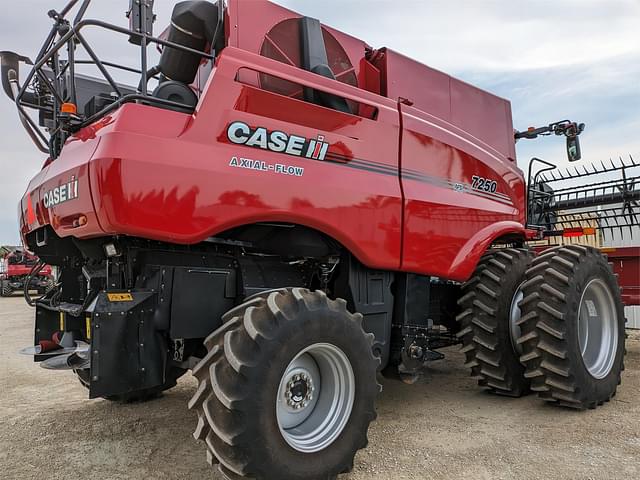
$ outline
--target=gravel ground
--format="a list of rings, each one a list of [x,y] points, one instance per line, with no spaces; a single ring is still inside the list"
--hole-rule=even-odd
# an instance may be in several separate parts
[[[612,402],[594,411],[578,412],[549,406],[533,396],[517,399],[497,397],[481,391],[469,377],[457,348],[448,349],[446,360],[434,362],[417,384],[411,386],[387,379],[378,406],[379,417],[370,430],[370,446],[356,457],[355,471],[339,480],[390,479],[568,479],[640,479],[640,400],[637,393],[640,382],[640,333],[632,332],[628,341],[627,367],[618,394]],[[102,400],[87,400],[85,390],[69,372],[52,372],[41,369],[27,357],[16,355],[17,350],[31,343],[33,314],[20,297],[0,299],[0,478],[10,480],[45,479],[138,480],[147,479],[196,480],[221,478],[206,464],[204,447],[190,437],[196,420],[185,406],[197,384],[188,376],[163,397],[146,404],[120,405]]]

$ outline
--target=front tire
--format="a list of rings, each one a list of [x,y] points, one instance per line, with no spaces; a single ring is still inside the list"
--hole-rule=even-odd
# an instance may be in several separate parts
[[[560,405],[578,409],[595,408],[613,397],[621,380],[625,350],[625,326],[624,309],[617,280],[606,258],[597,249],[576,245],[569,245],[549,250],[535,259],[527,273],[527,280],[523,287],[524,297],[521,303],[522,315],[521,321],[522,335],[520,340],[524,350],[521,359],[526,366],[526,376],[532,380],[532,390],[537,391],[543,399]]]
[[[361,315],[348,313],[345,300],[331,300],[322,292],[296,288],[271,292],[267,297],[256,297],[230,311],[223,319],[224,324],[205,341],[209,354],[192,370],[200,384],[188,407],[197,411],[200,420],[193,437],[206,442],[210,464],[219,463],[219,470],[229,479],[248,477],[260,480],[334,479],[339,474],[351,470],[356,452],[367,445],[367,429],[376,415],[374,405],[379,388],[375,377],[380,360],[372,354],[373,335],[363,332]]]

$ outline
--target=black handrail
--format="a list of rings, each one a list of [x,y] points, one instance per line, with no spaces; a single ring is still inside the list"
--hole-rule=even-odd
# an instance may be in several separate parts
[[[83,18],[92,0],[83,0],[72,25],[64,18],[81,0],[71,0],[60,13],[50,10],[49,15],[55,22],[31,69],[15,98],[20,115],[24,117],[25,128],[33,130],[30,135],[35,135],[49,146],[50,157],[54,159],[59,155],[62,145],[71,131],[75,131],[92,123],[102,116],[128,102],[144,102],[148,104],[183,109],[187,111],[192,110],[192,106],[155,98],[150,96],[146,88],[149,78],[157,78],[157,69],[148,69],[148,44],[154,44],[199,56],[213,61],[216,57],[209,53],[197,50],[147,34],[145,31],[139,32],[98,20]],[[77,103],[75,79],[76,75],[75,66],[78,64],[92,64],[96,66],[113,91],[119,98],[99,112],[86,119],[78,119],[72,126],[67,124],[64,129],[58,119],[60,107],[65,102]],[[88,27],[96,27],[139,39],[141,53],[140,55],[141,69],[137,69],[115,63],[101,61],[81,32]],[[107,67],[140,74],[141,78],[137,94],[124,94],[107,69]],[[49,105],[36,105],[32,102],[25,101],[25,95],[36,77],[49,90],[53,97],[53,108]],[[43,110],[53,117],[54,127],[48,139],[28,114],[24,107]],[[71,80],[67,95],[63,98],[60,77],[68,69]],[[76,41],[86,50],[90,60],[76,60],[75,54]],[[68,52],[68,64],[60,69],[59,52],[66,44]],[[49,79],[44,68],[49,65],[53,72],[53,80]],[[144,8],[143,16],[147,14]],[[58,34],[60,38],[56,41]]]
[[[73,7],[77,4],[79,0],[72,0],[57,14],[61,19],[65,17],[69,11],[73,9]],[[91,0],[88,0],[88,2],[86,1],[84,2],[89,4]]]
[[[537,189],[538,182],[541,174],[545,172],[553,170],[557,168],[557,166],[544,160],[534,157],[529,163],[526,195],[527,215],[527,226],[537,228],[541,226],[531,223],[532,219],[530,217],[533,212],[534,201],[551,197],[550,194]],[[537,171],[535,175],[533,175],[533,166],[538,163],[545,165],[545,167]]]

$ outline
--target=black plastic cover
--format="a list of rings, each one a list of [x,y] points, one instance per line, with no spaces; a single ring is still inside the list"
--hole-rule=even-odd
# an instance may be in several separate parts
[[[91,117],[113,103],[115,100],[111,95],[102,93],[93,97],[85,104],[84,109],[84,114],[87,118]]]
[[[287,264],[277,257],[247,256],[242,257],[239,261],[243,292],[243,297],[248,297],[258,293],[276,288],[300,286],[305,285],[308,283],[302,270],[294,264]]]
[[[110,301],[107,293],[99,293],[91,321],[91,367],[90,398],[94,398],[122,394],[154,387],[163,384],[166,365],[168,357],[166,340],[156,329],[152,320],[156,302],[157,294],[151,291],[131,292],[132,301]]]
[[[221,325],[221,316],[235,305],[236,293],[236,278],[235,271],[215,268],[178,267],[174,269],[173,282],[173,290],[171,304],[171,339],[182,339],[205,338]]]
[[[317,19],[306,17],[301,17],[300,22],[301,54],[302,66],[305,70],[330,79],[335,80],[335,76],[328,64],[328,57],[321,24]],[[352,113],[345,99],[328,93],[305,87],[304,92],[305,100],[320,105],[345,113]]]
[[[194,0],[177,3],[173,10],[170,30],[167,40],[198,51],[204,51],[207,46],[213,43],[217,28],[219,11],[218,6],[206,1]],[[190,84],[194,81],[202,56],[181,51],[174,48],[165,47],[160,60],[160,70],[168,79]]]
[[[153,97],[184,105],[187,107],[166,107],[169,109],[180,112],[191,113],[195,108],[198,101],[198,97],[188,85],[177,81],[165,81],[156,88],[153,93]]]
[[[431,284],[430,277],[408,273],[401,273],[396,275],[395,309],[394,316],[396,322],[406,326],[427,328],[431,326],[430,319],[430,290]]]
[[[363,314],[363,327],[366,332],[375,334],[374,349],[375,354],[381,356],[381,364],[379,369],[384,369],[389,362],[391,342],[391,333],[394,304],[394,297],[391,290],[391,286],[394,279],[394,273],[387,271],[380,271],[367,268],[351,256],[342,261],[339,268],[348,268],[348,275],[341,274],[336,285],[336,295],[347,300],[349,310]]]

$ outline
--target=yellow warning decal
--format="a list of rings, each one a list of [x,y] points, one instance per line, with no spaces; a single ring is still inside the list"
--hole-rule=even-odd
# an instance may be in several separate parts
[[[59,312],[59,323],[60,331],[64,331],[64,314],[63,312]]]
[[[91,318],[90,316],[86,316],[86,339],[89,340],[91,339]]]
[[[111,302],[129,302],[134,300],[132,294],[128,293],[109,293],[108,295],[107,293],[108,300]]]

